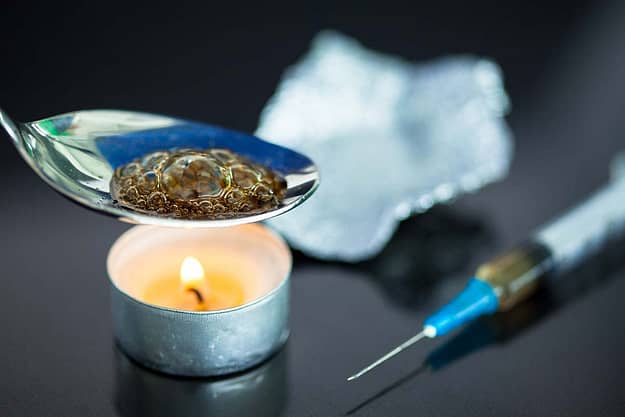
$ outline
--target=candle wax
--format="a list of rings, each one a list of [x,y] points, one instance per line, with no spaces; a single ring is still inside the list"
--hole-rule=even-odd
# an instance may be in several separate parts
[[[195,290],[199,291],[203,298],[203,303],[199,302],[197,295],[193,292],[185,289],[181,284],[180,276],[174,276],[156,279],[145,288],[142,300],[147,303],[158,306],[189,311],[203,311],[227,309],[244,304],[245,300],[244,290],[239,281],[228,277],[208,274],[202,283],[192,286]]]

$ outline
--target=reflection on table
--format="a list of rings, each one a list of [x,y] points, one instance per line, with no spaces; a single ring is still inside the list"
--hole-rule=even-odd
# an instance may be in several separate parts
[[[287,376],[286,359],[287,353],[285,348],[259,366],[247,371],[223,378],[181,378],[154,372],[143,367],[130,359],[116,347],[115,354],[116,387],[114,401],[120,417],[181,417],[192,416],[239,417],[243,416],[274,417],[280,415],[287,397]]]

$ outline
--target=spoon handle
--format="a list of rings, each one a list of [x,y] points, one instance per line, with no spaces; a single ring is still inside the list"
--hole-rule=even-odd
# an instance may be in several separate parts
[[[0,107],[0,124],[7,132],[13,141],[15,146],[19,148],[21,147],[21,140],[20,142],[21,136],[20,132],[17,127],[17,126],[7,114]]]

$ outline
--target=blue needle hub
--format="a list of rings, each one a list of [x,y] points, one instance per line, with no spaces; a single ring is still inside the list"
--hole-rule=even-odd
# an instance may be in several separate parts
[[[482,315],[492,313],[496,311],[500,302],[492,286],[485,282],[476,278],[472,278],[462,292],[446,305],[425,320],[424,325],[424,334],[429,337],[441,336],[462,325]]]

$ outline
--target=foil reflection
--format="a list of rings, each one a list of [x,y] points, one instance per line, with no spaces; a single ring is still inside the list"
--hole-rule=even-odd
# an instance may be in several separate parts
[[[455,278],[465,280],[464,274],[473,266],[477,254],[491,246],[493,242],[492,235],[482,220],[465,213],[461,214],[447,207],[439,206],[428,212],[404,221],[385,249],[376,257],[369,261],[360,264],[356,267],[371,274],[375,283],[392,302],[401,307],[412,310],[423,309],[426,305],[433,308],[439,298],[434,294],[443,281]]]
[[[285,405],[287,394],[286,348],[263,364],[249,371],[225,378],[213,378],[207,379],[174,377],[149,370],[131,360],[116,347],[115,352],[116,383],[115,402],[120,417],[179,417],[194,416],[237,417],[251,415],[258,417],[275,417],[280,415]]]
[[[442,284],[455,280],[462,284],[466,278],[465,274],[474,266],[476,257],[493,247],[493,235],[480,218],[443,206],[438,206],[425,213],[405,220],[382,252],[373,259],[356,264],[345,264],[349,269],[357,271],[376,286],[386,298],[398,307],[411,311],[424,311],[436,307],[448,294],[438,294]],[[294,252],[297,267],[308,266],[317,266],[325,263],[307,257],[300,252]]]

